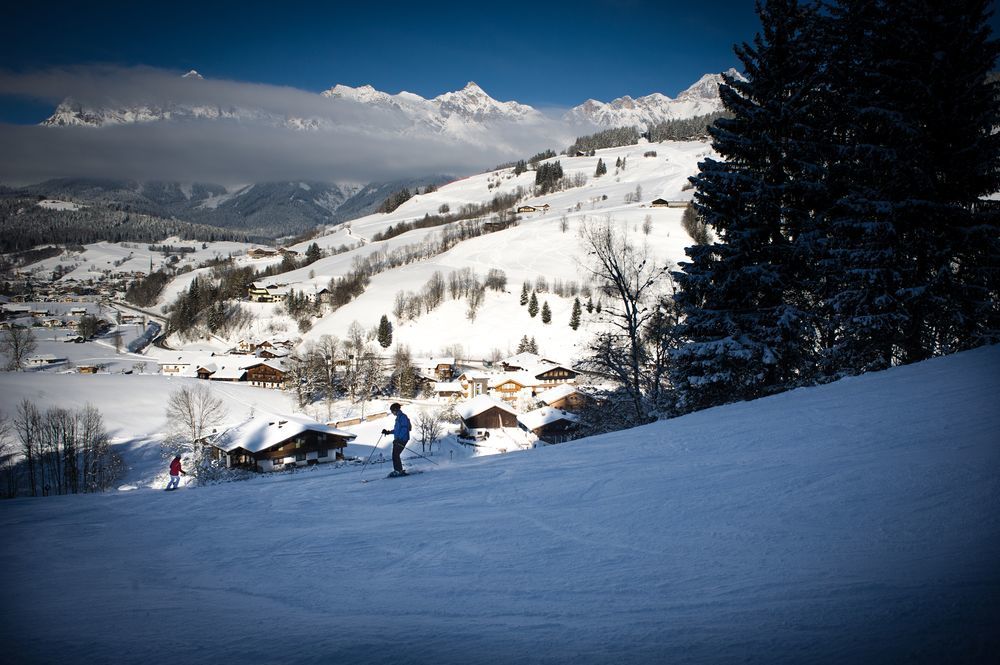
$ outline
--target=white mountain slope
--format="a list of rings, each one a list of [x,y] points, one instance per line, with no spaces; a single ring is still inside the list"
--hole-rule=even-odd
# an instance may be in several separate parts
[[[627,232],[637,245],[646,244],[655,260],[669,266],[685,259],[684,248],[693,242],[680,225],[682,208],[649,208],[652,199],[686,200],[692,193],[684,188],[700,160],[712,152],[705,142],[664,142],[601,150],[593,157],[561,157],[546,161],[559,161],[567,177],[584,176],[587,184],[522,202],[549,206],[547,211],[523,214],[517,226],[462,242],[445,253],[375,275],[362,295],[312,324],[311,330],[301,336],[308,342],[330,334],[342,340],[355,320],[367,329],[377,325],[381,316],[392,312],[397,293],[418,293],[436,271],[446,278],[452,271],[469,268],[483,280],[490,269],[502,269],[508,280],[506,292],[488,291],[474,321],[467,318],[467,300],[446,301],[441,308],[414,320],[393,318],[395,345],[406,345],[417,355],[435,355],[459,344],[471,359],[488,358],[494,350],[513,352],[524,334],[535,338],[543,351],[570,363],[580,359],[594,330],[595,316],[584,316],[584,325],[576,332],[568,326],[574,299],[551,293],[556,280],[586,285],[585,248],[578,234],[582,226],[610,220],[617,230]],[[324,288],[332,278],[347,276],[359,258],[398,251],[438,239],[442,227],[413,230],[385,241],[371,241],[377,234],[401,223],[415,222],[447,205],[455,212],[464,205],[488,202],[495,194],[533,188],[534,171],[514,177],[511,168],[472,176],[444,185],[434,192],[413,197],[391,214],[374,214],[331,229],[332,233],[291,247],[302,253],[312,241],[324,248],[360,245],[355,250],[328,257],[301,269],[275,276],[271,281],[309,294]],[[550,290],[537,296],[552,309],[552,323],[544,324],[539,316],[532,318],[519,303],[522,282],[536,283],[540,277],[549,282]],[[260,330],[276,324],[294,332],[295,324],[282,314],[280,305],[254,304]],[[598,158],[612,167],[606,176],[593,178]],[[626,169],[616,174],[614,165],[619,158],[626,160]],[[639,188],[642,193],[640,202],[625,203]],[[649,217],[650,234],[641,230]]]
[[[357,473],[308,472],[175,492],[152,491],[0,501],[5,600],[0,606],[0,634],[6,659],[18,663],[103,662],[147,664],[168,654],[179,663],[577,663],[992,663],[1000,648],[995,628],[1000,620],[1000,455],[995,434],[1000,430],[1000,348],[992,347],[558,446],[469,461],[420,465],[422,476],[360,484]],[[61,376],[38,376],[42,407],[61,398]],[[120,390],[114,418],[145,402],[143,391]],[[94,377],[140,385],[163,377]]]

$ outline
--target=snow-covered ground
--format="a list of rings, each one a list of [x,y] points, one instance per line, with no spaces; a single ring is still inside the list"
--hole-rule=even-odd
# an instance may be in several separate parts
[[[505,455],[423,465],[424,475],[362,484],[357,471],[303,473],[166,493],[150,489],[94,495],[11,500],[0,503],[0,558],[5,600],[0,607],[0,639],[8,662],[207,663],[725,663],[998,662],[1000,612],[1000,347],[992,347],[566,444]],[[127,402],[137,432],[155,427],[153,394]],[[70,377],[81,393],[110,395],[111,386],[83,388],[85,380],[128,381],[136,388],[158,377]]]

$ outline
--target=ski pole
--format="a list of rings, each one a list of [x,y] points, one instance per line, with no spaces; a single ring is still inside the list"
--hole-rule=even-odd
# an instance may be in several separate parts
[[[431,459],[415,451],[404,445],[404,449],[426,460],[431,462],[436,465],[438,465],[438,463]]]
[[[359,475],[363,475],[364,472],[367,466],[374,454],[374,453],[381,441],[385,434],[381,434],[378,440],[374,446],[368,458],[364,464],[362,469]]]

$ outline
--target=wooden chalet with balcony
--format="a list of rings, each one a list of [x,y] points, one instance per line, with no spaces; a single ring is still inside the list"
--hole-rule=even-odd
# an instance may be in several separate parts
[[[261,414],[223,432],[208,440],[216,458],[225,460],[227,467],[247,469],[260,472],[266,472],[285,469],[292,466],[304,466],[330,462],[343,457],[342,451],[357,435],[302,417]]]
[[[474,399],[458,406],[456,410],[461,419],[461,432],[467,436],[474,436],[485,433],[487,430],[505,428],[518,428],[517,414],[510,406],[500,400],[488,395],[480,395]]]
[[[573,439],[580,422],[579,416],[569,412],[546,406],[519,416],[518,423],[523,430],[530,432],[543,442],[552,444],[564,442]]]
[[[289,371],[284,362],[280,359],[273,359],[246,366],[246,380],[251,386],[280,389],[283,388],[289,379]]]

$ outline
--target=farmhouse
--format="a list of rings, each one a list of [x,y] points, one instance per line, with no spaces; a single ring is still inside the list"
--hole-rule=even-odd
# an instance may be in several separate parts
[[[480,395],[474,399],[458,406],[456,410],[461,419],[461,430],[464,435],[471,436],[484,433],[488,430],[509,427],[517,427],[517,413],[505,403],[493,397],[486,395]]]
[[[552,387],[563,384],[574,383],[579,373],[567,366],[555,364],[543,364],[528,370],[527,373],[532,376],[545,387]]]
[[[529,398],[533,396],[535,387],[539,384],[529,373],[520,372],[513,374],[506,374],[495,377],[490,386],[490,393],[506,402],[513,404],[520,398]]]
[[[42,367],[54,364],[62,361],[63,360],[52,354],[39,354],[28,356],[25,360],[25,364],[29,367]]]
[[[501,361],[501,366],[503,370],[507,372],[527,370],[542,364],[558,364],[557,362],[530,352],[523,352],[507,358]]]
[[[292,466],[303,466],[334,461],[346,446],[356,435],[303,417],[268,414],[260,414],[239,425],[226,430],[207,442],[215,451],[217,459],[224,459],[227,467],[243,468],[264,472],[283,469]]]
[[[246,373],[246,379],[252,386],[282,389],[288,380],[289,372],[287,367],[281,359],[271,359],[245,367]]]
[[[562,384],[544,391],[536,396],[538,400],[542,402],[546,405],[557,409],[575,411],[584,407],[591,401],[591,397],[579,391],[575,386],[568,384]]]
[[[247,299],[254,302],[263,302],[267,303],[279,301],[279,298],[275,292],[277,287],[273,286],[267,286],[254,282],[248,289]]]
[[[553,444],[567,441],[573,438],[573,434],[577,427],[580,420],[579,416],[562,410],[546,406],[527,413],[518,417],[519,425],[525,430],[534,434],[542,441]]]
[[[439,399],[449,401],[456,401],[460,399],[464,396],[464,388],[460,382],[439,382],[434,385],[434,393]]]
[[[182,355],[164,359],[159,361],[160,373],[167,375],[188,375],[192,370],[192,360],[188,357]]]
[[[650,204],[651,207],[685,208],[688,205],[689,201],[683,200],[667,200],[662,198],[658,198],[653,200]]]

